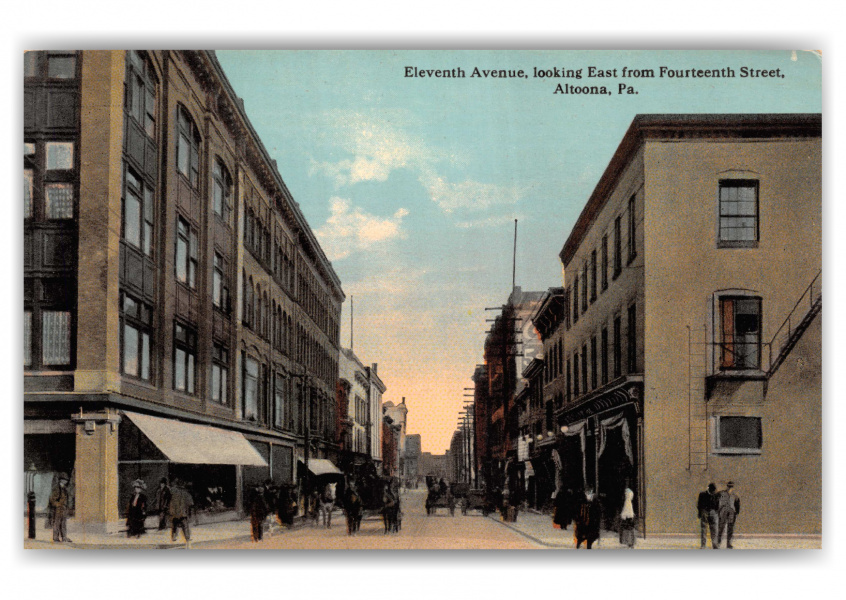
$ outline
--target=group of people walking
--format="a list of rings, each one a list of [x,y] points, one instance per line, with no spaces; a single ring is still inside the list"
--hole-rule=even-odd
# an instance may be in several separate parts
[[[193,498],[180,479],[175,479],[169,484],[167,478],[161,478],[155,493],[152,506],[148,507],[148,498],[146,494],[146,483],[140,478],[132,482],[133,493],[128,504],[126,526],[127,537],[134,537],[139,538],[146,533],[146,520],[149,515],[158,515],[159,519],[158,526],[159,531],[166,530],[169,519],[171,526],[171,537],[173,541],[177,540],[178,531],[181,530],[186,543],[190,543],[190,514],[194,504]]]
[[[700,548],[706,548],[706,533],[710,534],[712,548],[717,549],[721,547],[722,539],[725,534],[727,549],[733,549],[732,541],[735,521],[740,511],[740,500],[734,489],[734,482],[728,481],[724,490],[717,492],[716,484],[710,483],[705,491],[700,492],[697,503],[697,512],[700,522]]]
[[[574,540],[576,549],[580,548],[583,542],[587,549],[592,549],[593,544],[600,538],[600,534],[602,522],[602,506],[593,489],[588,488],[582,492],[562,491],[556,495],[555,500],[553,518],[553,525],[558,528],[567,529],[572,521],[574,525]],[[622,507],[619,516],[619,529],[620,543],[629,548],[633,548],[635,544],[635,515],[633,506],[634,492],[627,487],[623,492]]]

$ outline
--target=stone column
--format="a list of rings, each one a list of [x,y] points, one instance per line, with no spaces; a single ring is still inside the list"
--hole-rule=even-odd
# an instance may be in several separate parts
[[[121,418],[117,411],[107,410],[85,413],[81,411],[72,416],[76,431],[75,494],[75,529],[84,533],[105,533],[116,527],[119,519],[118,506],[118,431]]]

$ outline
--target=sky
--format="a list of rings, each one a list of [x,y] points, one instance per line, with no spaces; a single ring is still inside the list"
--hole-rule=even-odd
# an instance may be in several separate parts
[[[525,51],[253,50],[216,52],[219,60],[256,130],[338,274],[347,298],[343,308],[341,343],[351,347],[350,306],[354,303],[353,349],[364,364],[376,363],[387,390],[383,400],[398,403],[404,396],[408,407],[408,433],[421,433],[424,452],[442,453],[448,448],[475,365],[481,362],[489,308],[504,304],[511,290],[514,222],[517,218],[516,284],[526,290],[542,290],[563,284],[558,252],[636,113],[821,112],[821,57],[805,51]],[[733,68],[734,78],[660,78],[662,65],[672,70]],[[406,77],[407,67],[464,71],[465,78]],[[611,94],[554,94],[558,84],[576,87],[605,86]],[[534,70],[581,70],[581,77],[534,77]],[[528,77],[496,78],[483,75],[482,70],[523,70]],[[744,69],[780,70],[777,77],[741,77]],[[623,77],[623,70],[654,69],[655,78]],[[589,78],[589,67],[610,76]],[[632,87],[632,93],[617,93],[620,84]]]

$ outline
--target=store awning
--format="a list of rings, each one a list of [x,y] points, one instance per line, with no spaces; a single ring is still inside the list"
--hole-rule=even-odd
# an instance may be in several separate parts
[[[330,474],[342,475],[342,471],[335,466],[330,460],[326,459],[309,458],[308,463],[308,468],[311,473],[316,476]]]
[[[267,463],[242,434],[214,427],[188,423],[129,412],[123,414],[131,420],[171,462],[191,464],[216,464],[258,466],[267,467]]]

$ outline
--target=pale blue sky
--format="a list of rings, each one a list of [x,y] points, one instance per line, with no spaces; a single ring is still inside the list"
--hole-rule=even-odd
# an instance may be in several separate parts
[[[408,399],[410,432],[423,434],[423,450],[439,453],[447,448],[474,364],[481,362],[487,307],[503,304],[510,291],[513,220],[518,218],[517,284],[530,291],[561,284],[561,267],[557,256],[574,222],[634,116],[639,113],[821,112],[821,62],[817,55],[805,52],[663,51],[248,51],[218,51],[219,59],[249,117],[340,276],[347,297],[355,296],[355,352],[364,363],[379,362],[379,373],[388,386],[385,400]],[[732,67],[738,76],[732,79],[588,79],[587,67],[657,69],[663,65],[675,69]],[[429,69],[463,67],[465,79],[404,78],[405,66]],[[525,69],[530,79],[471,79],[472,68]],[[556,84],[607,85],[613,95],[553,95]],[[533,79],[532,68],[584,69],[582,79]],[[740,78],[743,67],[782,70],[784,79]],[[344,307],[343,346],[349,347],[349,300]],[[633,84],[638,95],[617,95],[617,83]]]

